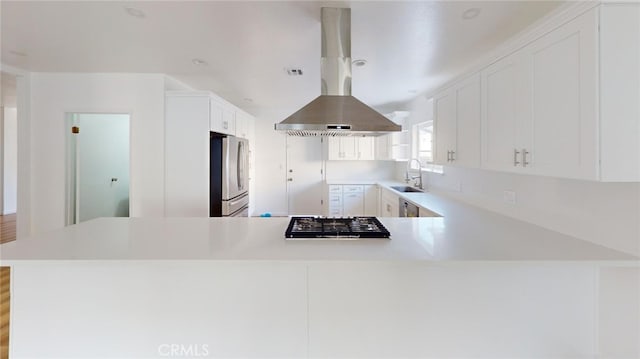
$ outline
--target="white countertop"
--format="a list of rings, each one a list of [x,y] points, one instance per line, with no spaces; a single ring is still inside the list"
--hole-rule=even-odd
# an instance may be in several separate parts
[[[33,237],[4,244],[0,247],[0,259],[5,260],[36,259],[103,259],[107,260],[128,259],[200,259],[223,260],[288,260],[425,261],[518,261],[522,260],[615,261],[638,261],[639,258],[520,221],[428,193],[411,193],[402,195],[419,205],[441,214],[443,218],[378,218],[392,235],[391,239],[334,240],[284,240],[284,233],[289,221],[288,217],[272,218],[100,218]]]

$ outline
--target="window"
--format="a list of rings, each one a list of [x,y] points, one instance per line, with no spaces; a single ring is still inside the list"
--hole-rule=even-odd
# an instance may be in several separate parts
[[[438,165],[433,164],[434,159],[433,144],[433,121],[427,121],[414,125],[412,130],[413,136],[413,143],[412,150],[414,158],[418,158],[422,166],[423,170],[440,173],[443,173],[443,167]],[[411,163],[412,168],[416,169],[417,165],[413,163]]]

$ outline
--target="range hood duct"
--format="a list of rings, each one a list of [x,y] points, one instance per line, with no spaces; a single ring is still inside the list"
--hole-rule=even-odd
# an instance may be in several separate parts
[[[275,125],[275,130],[284,131],[291,136],[377,136],[392,132],[401,131],[401,126],[397,125],[375,110],[366,105],[351,95],[351,40],[350,36],[351,16],[351,8],[321,8],[322,45],[321,74],[321,95],[281,122]]]

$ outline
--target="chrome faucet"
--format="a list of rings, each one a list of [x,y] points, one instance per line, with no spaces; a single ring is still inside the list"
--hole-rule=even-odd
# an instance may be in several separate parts
[[[414,186],[416,186],[421,189],[423,189],[422,174],[422,166],[420,161],[416,158],[411,158],[408,162],[407,160],[407,165],[405,175],[405,181],[407,184],[412,180],[416,180],[418,181],[414,181]],[[410,176],[410,169],[411,163],[415,160],[418,164],[418,176]]]

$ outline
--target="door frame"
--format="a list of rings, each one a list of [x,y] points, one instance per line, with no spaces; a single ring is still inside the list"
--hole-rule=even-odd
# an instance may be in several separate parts
[[[131,165],[132,149],[131,142],[132,120],[132,113],[125,111],[65,111],[64,116],[65,146],[65,226],[69,226],[78,223],[79,213],[77,209],[79,205],[79,199],[77,195],[78,188],[77,185],[78,170],[77,166],[78,156],[78,149],[76,145],[77,141],[71,131],[71,127],[75,125],[77,120],[77,115],[127,115],[129,120],[128,126],[129,128],[129,170],[129,213],[131,213],[131,193],[132,171]]]

